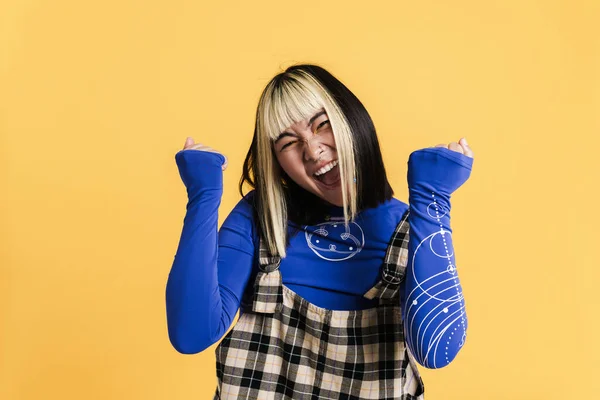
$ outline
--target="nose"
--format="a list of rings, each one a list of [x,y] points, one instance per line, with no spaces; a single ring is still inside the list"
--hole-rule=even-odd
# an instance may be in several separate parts
[[[317,143],[312,144],[313,140],[311,140],[317,136],[313,136],[306,140],[305,139],[304,153],[304,157],[305,161],[317,161],[322,151],[320,149],[320,143],[317,139],[315,142]]]

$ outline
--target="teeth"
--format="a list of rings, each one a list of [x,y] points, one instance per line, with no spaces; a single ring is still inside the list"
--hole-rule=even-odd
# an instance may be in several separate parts
[[[319,176],[329,171],[337,165],[338,165],[338,161],[336,160],[335,160],[330,163],[326,165],[313,174],[316,176]]]

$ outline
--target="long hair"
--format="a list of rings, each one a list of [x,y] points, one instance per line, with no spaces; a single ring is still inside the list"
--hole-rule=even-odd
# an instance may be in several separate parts
[[[329,72],[316,65],[303,64],[292,66],[272,78],[265,88],[258,103],[254,136],[243,166],[243,172],[239,184],[239,190],[242,196],[244,182],[254,188],[254,209],[262,237],[266,240],[271,254],[285,257],[288,242],[287,231],[288,221],[301,225],[314,223],[323,219],[328,205],[315,195],[298,186],[281,168],[274,154],[273,142],[284,129],[297,122],[311,117],[317,110],[324,109],[329,119],[337,150],[341,183],[344,217],[346,223],[353,220],[361,209],[375,206],[390,199],[393,195],[393,190],[388,182],[374,125],[365,107],[351,91]]]

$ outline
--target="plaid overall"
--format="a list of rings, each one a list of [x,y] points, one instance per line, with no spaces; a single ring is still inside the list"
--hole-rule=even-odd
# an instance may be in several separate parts
[[[280,258],[271,256],[261,239],[260,245],[259,268],[249,306],[215,350],[218,385],[213,399],[386,399],[423,400],[424,387],[420,374],[405,345],[399,295],[399,287],[404,278],[407,263],[409,226],[407,210],[398,224],[387,248],[380,280],[363,295],[368,299],[379,298],[379,305],[370,309],[346,311],[325,309],[311,303],[283,285],[279,268]]]

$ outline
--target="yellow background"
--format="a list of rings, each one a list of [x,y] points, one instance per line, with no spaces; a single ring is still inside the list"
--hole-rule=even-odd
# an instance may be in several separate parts
[[[126,1],[6,0],[0,6],[0,274],[0,399],[210,399],[215,387],[214,346],[199,355],[181,355],[172,348],[167,337],[164,290],[181,231],[187,197],[173,158],[188,136],[222,151],[229,158],[220,223],[239,199],[236,186],[251,138],[258,95],[272,76],[295,61],[323,64],[351,88],[369,109],[378,130],[386,164],[397,198],[407,201],[406,164],[410,151],[467,137],[476,155],[470,180],[452,196],[452,226],[469,321],[467,344],[452,364],[440,370],[422,370],[428,399],[600,399],[599,247],[600,75],[600,2],[596,1],[311,1]]]

